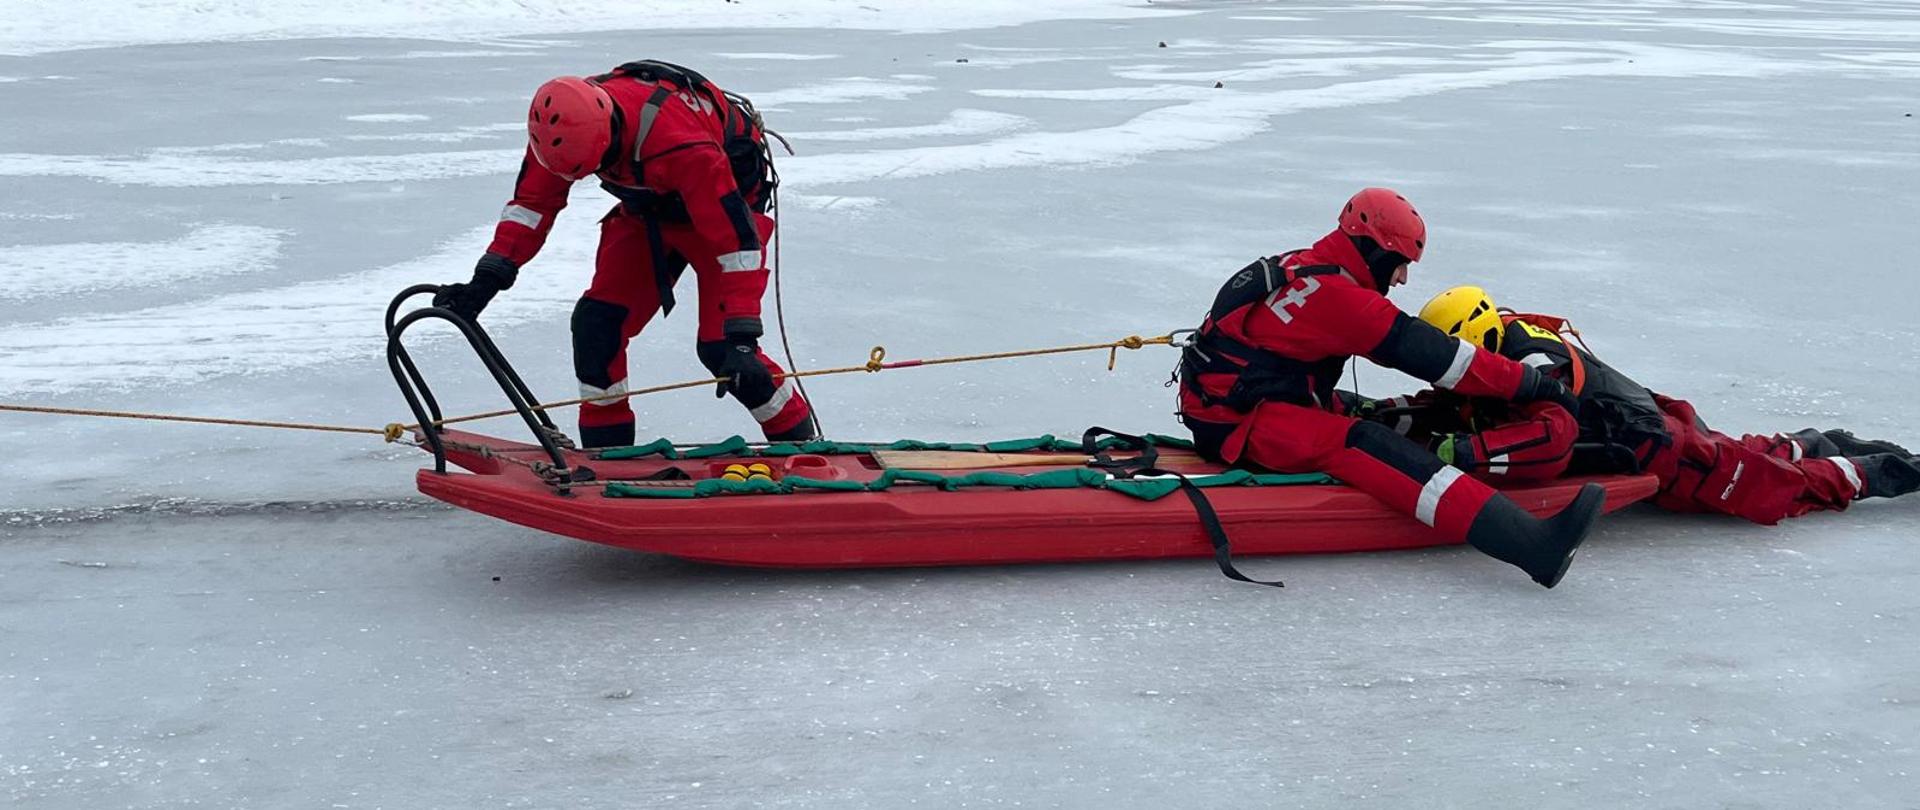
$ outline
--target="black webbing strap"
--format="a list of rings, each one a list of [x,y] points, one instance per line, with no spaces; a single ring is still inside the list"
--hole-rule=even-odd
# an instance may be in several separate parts
[[[668,271],[667,264],[668,252],[664,244],[663,234],[657,215],[644,217],[650,260],[660,307],[660,313],[663,318],[670,314],[676,302],[673,290],[680,273]]]
[[[1229,537],[1213,508],[1201,489],[1180,473],[1150,468],[1135,474],[1173,476],[1179,480],[1181,490],[1189,499],[1214,548],[1216,561],[1223,575],[1233,580],[1272,587],[1284,587],[1283,581],[1278,580],[1266,581],[1249,578],[1237,569],[1233,563]]]
[[[1091,458],[1087,466],[1108,472],[1119,478],[1131,478],[1141,470],[1152,468],[1157,464],[1158,450],[1142,437],[1117,432],[1097,426],[1088,429],[1083,435],[1082,452]],[[1098,441],[1101,436],[1110,436],[1120,440],[1129,449],[1140,454],[1134,458],[1116,459],[1098,448]]]
[[[1233,564],[1230,541],[1224,527],[1203,491],[1184,474],[1156,468],[1157,450],[1141,436],[1121,433],[1096,426],[1083,433],[1082,451],[1094,459],[1088,466],[1105,471],[1121,479],[1144,476],[1171,477],[1179,481],[1181,490],[1189,500],[1214,549],[1216,561],[1223,575],[1237,581],[1274,587],[1284,587],[1284,582],[1256,580],[1245,575]],[[1100,436],[1112,436],[1141,455],[1128,459],[1115,459],[1103,452],[1096,451]]]

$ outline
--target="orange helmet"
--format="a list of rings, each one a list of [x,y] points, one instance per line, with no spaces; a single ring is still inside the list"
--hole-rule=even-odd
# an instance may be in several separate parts
[[[530,106],[528,123],[529,143],[535,159],[549,171],[567,180],[577,180],[599,170],[613,142],[614,105],[606,91],[596,84],[580,77],[563,76],[548,81],[537,90]]]
[[[1426,228],[1423,220],[1407,199],[1394,190],[1378,187],[1362,189],[1349,200],[1339,216],[1339,229],[1350,236],[1370,238],[1384,249],[1405,257],[1410,261],[1419,261],[1424,251]]]

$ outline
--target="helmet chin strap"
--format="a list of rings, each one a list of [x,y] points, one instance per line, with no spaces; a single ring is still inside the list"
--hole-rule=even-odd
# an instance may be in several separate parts
[[[596,174],[615,164],[625,152],[623,148],[624,116],[619,104],[612,105],[610,120],[611,136],[608,148],[591,174]]]

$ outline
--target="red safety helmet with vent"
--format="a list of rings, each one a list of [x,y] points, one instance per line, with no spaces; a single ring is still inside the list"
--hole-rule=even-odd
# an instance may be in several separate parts
[[[605,90],[598,85],[581,77],[563,76],[548,81],[537,90],[530,106],[528,125],[529,143],[535,159],[549,171],[567,180],[577,180],[598,171],[612,144],[613,135],[614,103]]]
[[[1368,237],[1385,249],[1404,256],[1410,261],[1419,261],[1424,251],[1426,229],[1423,219],[1405,197],[1392,189],[1372,187],[1361,190],[1349,200],[1339,216],[1339,229],[1351,236]]]

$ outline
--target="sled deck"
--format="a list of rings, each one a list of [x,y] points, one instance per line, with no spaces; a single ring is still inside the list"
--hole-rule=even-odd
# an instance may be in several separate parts
[[[712,563],[770,567],[831,568],[1056,562],[1214,556],[1227,577],[1241,579],[1230,556],[1384,550],[1445,544],[1429,527],[1325,476],[1257,474],[1205,461],[1185,439],[1090,429],[1077,441],[1040,437],[975,445],[903,441],[881,444],[826,442],[752,445],[737,436],[715,445],[680,446],[663,439],[646,445],[585,451],[573,448],[482,326],[442,307],[426,307],[399,314],[409,298],[438,293],[437,285],[404,288],[388,305],[385,318],[388,367],[415,417],[413,426],[389,425],[391,439],[410,431],[435,464],[416,475],[420,492],[456,506],[528,527],[596,543]],[[444,321],[462,334],[513,409],[448,420],[402,340],[410,327],[427,320]],[[1651,496],[1658,486],[1650,475],[1565,480],[1507,492],[1521,507],[1542,516],[1562,508],[1589,479],[1607,486],[1609,511]],[[526,444],[450,429],[449,423],[517,413],[536,443]]]
[[[983,444],[951,444],[905,441],[888,444],[834,443],[751,445],[737,437],[718,444],[689,447],[667,443],[590,451],[559,449],[572,480],[554,477],[553,449],[452,430],[441,430],[446,460],[468,472],[421,470],[416,479],[421,492],[450,504],[531,528],[601,544],[713,563],[767,567],[832,568],[1056,562],[1216,556],[1190,500],[1178,496],[1180,474],[1204,491],[1239,556],[1389,550],[1446,544],[1433,530],[1366,495],[1316,475],[1258,475],[1203,461],[1181,439],[1151,436],[1160,476],[1118,478],[1098,465],[1139,451],[1102,442],[1091,457],[1080,442],[1045,437]],[[1609,512],[1654,494],[1655,478],[1641,475],[1567,479],[1505,492],[1524,508],[1541,516],[1559,510],[1589,480],[1607,486]]]

